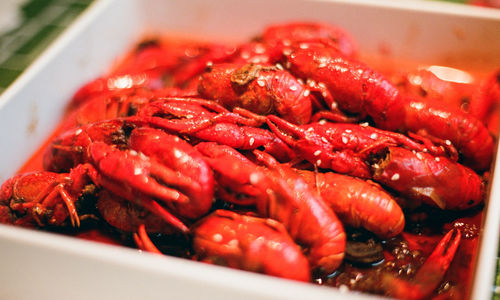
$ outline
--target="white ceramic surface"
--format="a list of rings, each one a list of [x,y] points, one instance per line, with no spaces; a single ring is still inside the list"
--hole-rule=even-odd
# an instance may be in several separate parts
[[[0,134],[2,138],[0,162],[0,182],[11,176],[42,143],[60,120],[65,104],[75,90],[85,82],[106,71],[117,58],[146,32],[167,32],[206,39],[241,40],[253,35],[268,24],[288,20],[322,20],[342,26],[354,35],[365,55],[420,61],[429,64],[459,66],[465,64],[477,69],[490,70],[500,65],[500,11],[442,3],[413,1],[367,1],[248,0],[244,1],[220,0],[206,1],[202,0],[182,1],[98,0],[0,97]],[[5,226],[0,226],[0,299],[279,299],[341,299],[346,296],[337,290],[192,262],[176,258],[155,256],[129,249],[104,245],[56,235]],[[500,177],[494,175],[491,194],[480,246],[480,251],[471,299],[489,299],[491,295],[498,241],[500,204]],[[349,293],[350,297],[364,299],[371,296]]]

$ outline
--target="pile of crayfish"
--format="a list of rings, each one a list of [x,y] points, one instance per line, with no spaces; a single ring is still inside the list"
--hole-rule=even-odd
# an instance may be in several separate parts
[[[475,83],[458,83],[442,79],[423,67],[414,71],[389,73],[376,70],[360,61],[356,41],[341,28],[321,23],[297,22],[268,26],[254,39],[236,45],[151,38],[140,43],[109,73],[86,84],[72,97],[64,120],[43,151],[43,170],[19,173],[3,183],[0,192],[0,223],[58,231],[69,230],[76,234],[91,224],[117,235],[124,244],[149,252],[168,254],[269,275],[403,298],[461,299],[466,294],[478,239],[479,226],[494,149],[500,88],[500,71]]]

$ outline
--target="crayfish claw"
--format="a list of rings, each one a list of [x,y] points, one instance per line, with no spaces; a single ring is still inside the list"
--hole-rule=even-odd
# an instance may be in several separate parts
[[[390,274],[384,274],[382,278],[382,286],[393,296],[397,298],[412,299],[423,299],[428,297],[441,283],[454,257],[461,239],[461,231],[455,228],[447,233],[441,240],[411,281],[407,281],[396,277]]]
[[[415,278],[418,282],[422,282],[427,280],[428,274],[433,273],[437,273],[442,278],[446,272],[450,264],[453,259],[461,239],[461,231],[455,228],[448,232],[438,244],[432,253],[424,264],[417,273]]]

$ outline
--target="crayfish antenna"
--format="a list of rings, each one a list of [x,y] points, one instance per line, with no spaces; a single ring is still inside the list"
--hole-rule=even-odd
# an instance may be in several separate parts
[[[359,117],[353,117],[349,116],[339,111],[322,110],[317,112],[311,117],[311,123],[314,122],[319,122],[322,120],[327,120],[336,123],[355,123],[360,121],[362,119]]]
[[[417,272],[413,280],[409,281],[397,278],[389,274],[385,274],[382,278],[382,286],[387,289],[391,296],[398,298],[411,299],[421,299],[428,298],[431,294],[439,285],[443,279],[455,254],[461,239],[461,231],[455,228],[448,232],[438,244],[422,266]]]
[[[454,162],[458,161],[459,156],[458,151],[453,144],[449,141],[433,137],[427,134],[422,130],[418,133],[408,132],[407,135],[414,140],[419,142],[432,154],[436,156],[445,156]]]

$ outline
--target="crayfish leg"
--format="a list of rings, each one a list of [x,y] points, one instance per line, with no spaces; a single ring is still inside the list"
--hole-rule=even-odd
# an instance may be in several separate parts
[[[355,123],[360,121],[360,117],[354,117],[348,116],[345,114],[339,111],[331,111],[323,110],[316,112],[311,118],[311,122],[309,123],[318,122],[322,120],[326,120],[337,123]]]
[[[146,196],[141,196],[137,197],[130,194],[132,190],[124,190],[123,186],[110,181],[103,178],[101,181],[106,188],[113,193],[128,200],[141,206],[160,217],[168,223],[178,229],[182,232],[188,232],[189,230],[185,224],[176,217],[169,212],[164,208],[156,201]]]
[[[60,196],[67,208],[71,223],[73,227],[80,227],[80,220],[76,208],[74,204],[74,200],[65,189],[64,184],[60,183],[54,189],[44,200],[41,204],[45,206],[51,206],[55,204],[54,201],[57,201],[57,195],[61,195]]]
[[[138,229],[138,232],[134,233],[133,236],[134,241],[139,249],[153,253],[162,254],[160,250],[154,245],[147,234],[144,224],[141,224]]]
[[[141,204],[144,208],[157,215],[170,224],[181,231],[181,232],[185,233],[189,231],[188,227],[181,221],[176,217],[166,210],[157,202],[151,199],[147,198],[143,197],[145,198],[141,198]]]
[[[297,143],[299,139],[305,139],[306,135],[303,129],[296,125],[288,122],[276,116],[272,115],[267,115],[267,124],[273,133],[275,134],[287,144],[293,148]]]

